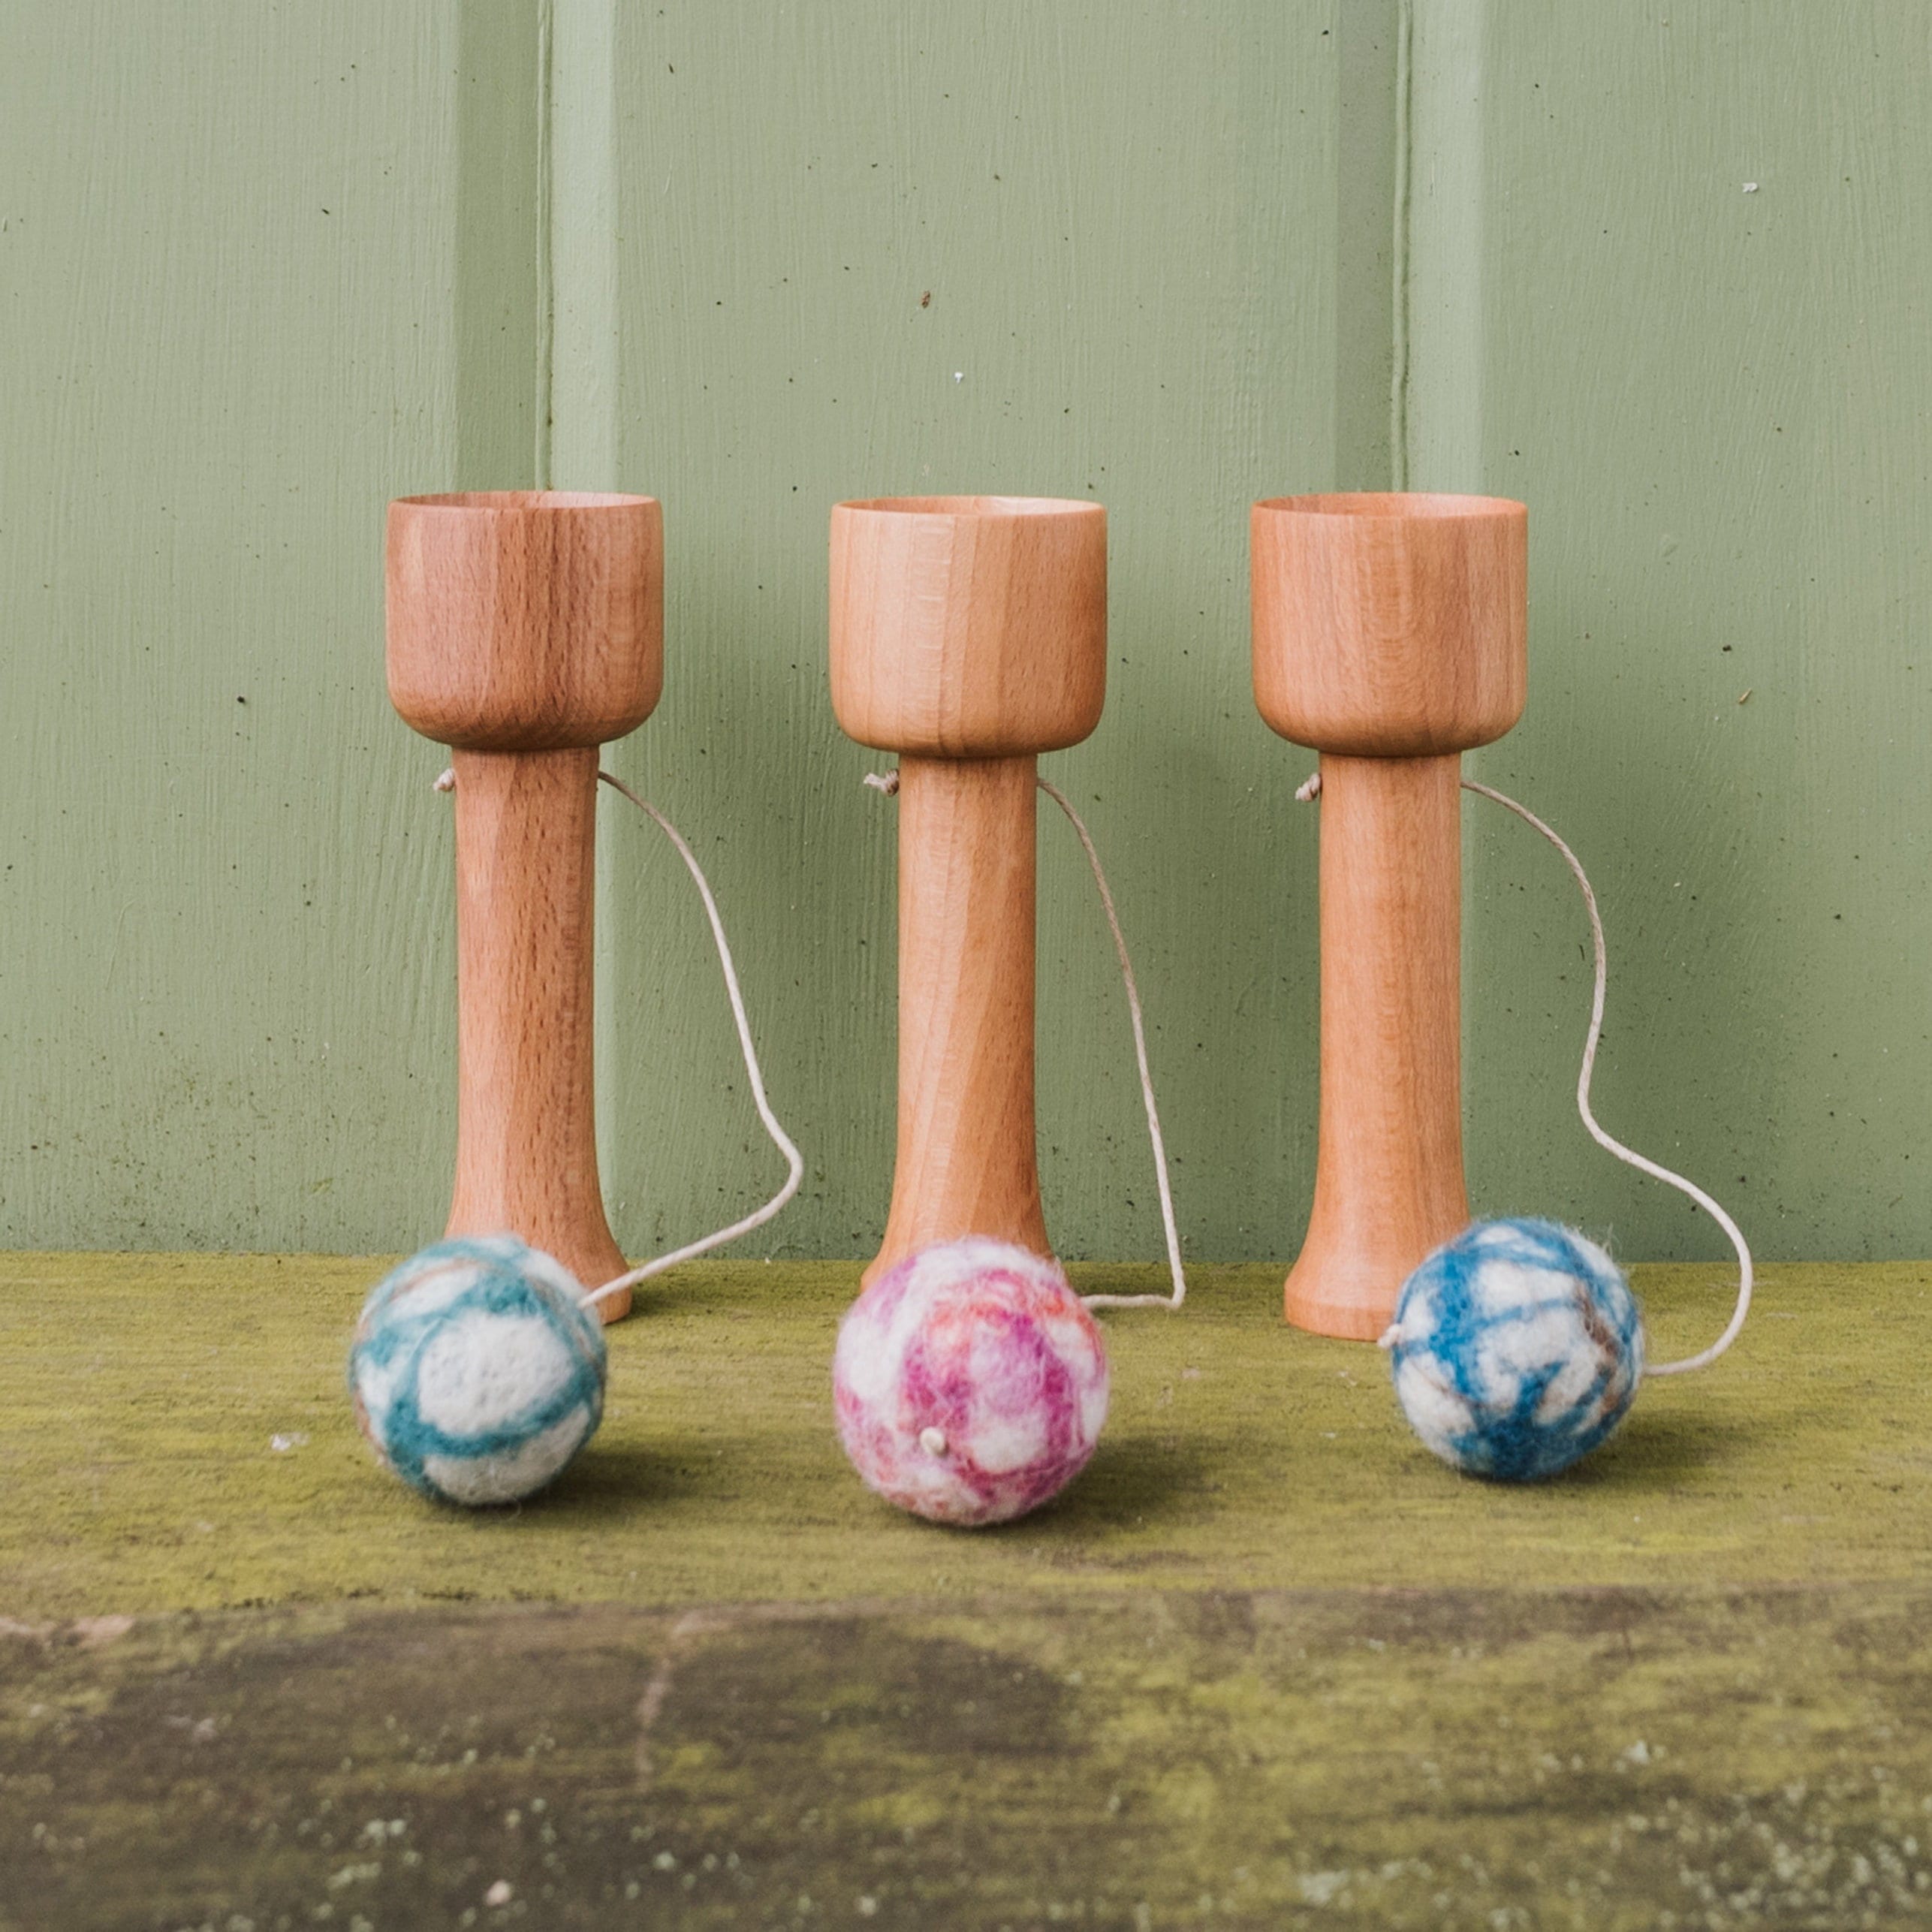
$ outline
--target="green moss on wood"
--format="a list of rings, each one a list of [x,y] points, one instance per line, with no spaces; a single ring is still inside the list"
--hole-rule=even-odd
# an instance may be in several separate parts
[[[341,1379],[348,1326],[381,1262],[335,1258],[13,1255],[0,1268],[0,1615],[21,1620],[288,1601],[547,1599],[653,1605],[1147,1589],[1735,1584],[1926,1576],[1932,1572],[1931,1266],[1774,1267],[1740,1346],[1710,1373],[1647,1388],[1621,1436],[1563,1480],[1519,1490],[1463,1479],[1429,1458],[1406,1429],[1376,1350],[1310,1338],[1279,1323],[1276,1269],[1200,1267],[1187,1310],[1109,1315],[1114,1411],[1094,1463],[1055,1507],[995,1533],[946,1532],[899,1515],[864,1491],[842,1459],[830,1427],[827,1362],[856,1269],[844,1264],[698,1264],[646,1293],[638,1315],[612,1332],[611,1398],[601,1435],[559,1486],[518,1512],[464,1515],[417,1499],[375,1467],[354,1429]],[[1659,1352],[1686,1350],[1715,1331],[1729,1304],[1724,1269],[1639,1269]],[[1156,1286],[1151,1270],[1075,1268],[1083,1283]],[[273,1436],[307,1438],[278,1454]]]
[[[0,1927],[170,1932],[182,1926],[402,1932],[475,1926],[1042,1927],[1611,1928],[1921,1924],[1932,1896],[1931,1599],[1921,1587],[1892,1585],[1720,1592],[1461,1590],[1190,1593],[661,1614],[622,1607],[417,1606],[176,1614],[122,1632],[65,1629],[0,1638]]]

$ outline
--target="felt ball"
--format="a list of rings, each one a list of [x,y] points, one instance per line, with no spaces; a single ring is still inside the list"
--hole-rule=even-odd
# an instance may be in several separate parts
[[[359,1426],[384,1463],[407,1484],[441,1501],[471,1506],[510,1503],[530,1495],[556,1478],[587,1442],[601,1421],[607,1361],[602,1325],[571,1273],[552,1257],[505,1235],[445,1240],[426,1248],[396,1267],[372,1291],[362,1310],[349,1357],[348,1379]]]
[[[1472,1474],[1512,1481],[1534,1480],[1563,1470],[1608,1438],[1626,1413],[1643,1373],[1645,1343],[1638,1306],[1622,1273],[1605,1250],[1575,1231],[1542,1219],[1513,1219],[1478,1222],[1427,1257],[1405,1282],[1383,1345],[1390,1349],[1395,1391],[1408,1419],[1424,1444],[1442,1460]]]
[[[1008,1520],[1038,1506],[1062,1488],[1089,1461],[1106,1415],[1110,1382],[1105,1343],[1098,1325],[1055,1262],[994,1240],[972,1237],[929,1247],[897,1264],[862,1293],[842,1319],[833,1367],[836,1424],[845,1451],[867,1486],[893,1503],[933,1521],[974,1527]]]

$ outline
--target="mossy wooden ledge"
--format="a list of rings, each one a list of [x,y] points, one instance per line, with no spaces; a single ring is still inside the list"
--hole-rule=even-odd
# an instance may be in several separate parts
[[[214,1924],[459,1927],[767,1924],[1446,1928],[1920,1924],[1932,1887],[1932,1584],[1925,1415],[1932,1265],[1771,1267],[1743,1343],[1713,1374],[1646,1391],[1625,1433],[1569,1477],[1531,1490],[1475,1484],[1433,1462],[1407,1433],[1376,1357],[1279,1325],[1274,1267],[1198,1269],[1186,1313],[1112,1316],[1114,1410],[1095,1463],[1053,1508],[996,1533],[947,1533],[902,1517],[860,1488],[832,1438],[827,1362],[859,1264],[699,1264],[662,1282],[612,1338],[612,1400],[603,1433],[556,1490],[517,1512],[466,1515],[426,1506],[376,1469],[354,1433],[340,1380],[348,1328],[378,1259],[24,1255],[0,1268],[0,1932]],[[1639,1270],[1659,1347],[1689,1347],[1722,1313],[1723,1268]],[[1157,1286],[1159,1270],[1084,1267],[1082,1286]]]
[[[1932,1346],[1932,1265],[1771,1267],[1744,1340],[1711,1373],[1646,1388],[1620,1436],[1564,1478],[1522,1490],[1460,1478],[1426,1454],[1401,1421],[1379,1355],[1282,1328],[1270,1303],[1270,1266],[1198,1268],[1186,1312],[1123,1311],[1106,1318],[1115,1383],[1112,1413],[1093,1464],[1053,1507],[997,1532],[952,1533],[902,1517],[861,1488],[837,1448],[830,1414],[829,1356],[859,1264],[698,1263],[653,1286],[635,1324],[612,1331],[609,1409],[600,1435],[559,1484],[517,1512],[462,1515],[420,1502],[376,1468],[354,1430],[342,1379],[349,1326],[381,1258],[15,1255],[0,1261],[0,1613],[19,1622],[285,1602],[513,1599],[678,1605],[1156,1590],[1597,1586],[1659,1588],[1932,1578],[1932,1448],[1925,1423]],[[1727,1304],[1726,1269],[1718,1264],[1636,1270],[1658,1349],[1681,1352],[1710,1333]],[[1079,1285],[1159,1289],[1159,1269],[1076,1265]]]

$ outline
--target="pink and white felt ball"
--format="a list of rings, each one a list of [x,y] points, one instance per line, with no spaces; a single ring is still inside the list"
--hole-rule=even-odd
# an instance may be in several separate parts
[[[867,1484],[889,1501],[933,1521],[975,1526],[1007,1521],[1037,1507],[1062,1488],[1090,1460],[1107,1413],[1110,1378],[1100,1328],[1054,1262],[996,1240],[972,1237],[925,1249],[894,1267],[861,1295],[842,1320],[833,1367],[837,1426],[844,1448]]]

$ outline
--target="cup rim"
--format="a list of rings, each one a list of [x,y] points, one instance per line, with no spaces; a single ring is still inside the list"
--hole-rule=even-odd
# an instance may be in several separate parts
[[[1081,518],[1105,517],[1105,505],[1093,500],[989,494],[975,495],[885,497],[842,501],[834,505],[836,511],[880,515],[940,517],[967,520],[1020,520],[1054,517]]]
[[[652,496],[613,493],[523,490],[438,493],[392,499],[393,507],[422,510],[539,514],[657,507],[658,500]]]
[[[1477,495],[1419,492],[1362,492],[1359,493],[1323,493],[1257,499],[1252,506],[1255,513],[1396,522],[1408,520],[1509,520],[1527,517],[1527,505],[1515,499]]]

